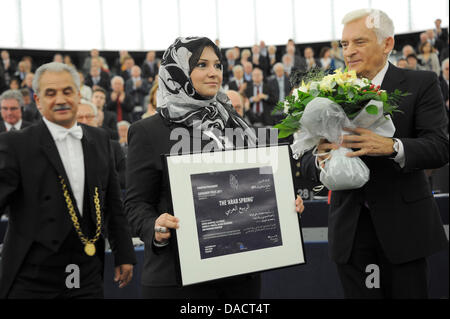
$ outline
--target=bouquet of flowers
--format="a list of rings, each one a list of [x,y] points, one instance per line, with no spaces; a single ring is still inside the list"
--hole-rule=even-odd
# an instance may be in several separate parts
[[[364,78],[357,78],[355,71],[342,71],[338,69],[335,73],[326,75],[322,71],[309,73],[298,88],[294,89],[292,95],[286,97],[285,101],[278,104],[274,111],[282,111],[286,117],[274,127],[279,130],[279,138],[284,138],[294,134],[294,141],[291,147],[295,158],[299,158],[305,152],[315,147],[321,139],[326,139],[331,142],[339,144],[342,134],[349,134],[343,129],[360,127],[369,129],[381,136],[392,137],[395,131],[391,116],[394,112],[399,111],[397,106],[400,99],[407,94],[397,90],[389,94]],[[316,161],[317,166],[321,171],[320,178],[322,183],[330,190],[352,189],[361,187],[369,180],[369,170],[359,157],[351,158],[344,156],[350,149],[339,148],[341,149],[331,151],[331,159],[325,162],[325,167]],[[317,154],[314,149],[313,153],[318,157],[325,154]]]

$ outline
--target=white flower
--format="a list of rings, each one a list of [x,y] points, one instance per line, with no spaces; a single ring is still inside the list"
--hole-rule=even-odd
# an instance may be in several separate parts
[[[310,86],[310,90],[319,90],[320,84],[319,82],[314,81],[312,82],[311,82]]]
[[[363,80],[365,79],[355,78],[357,79],[353,79],[351,82],[352,85],[356,85],[360,87],[363,87],[367,85],[367,83]]]
[[[289,103],[286,101],[284,101],[284,108],[283,112],[284,114],[288,114],[289,107]]]

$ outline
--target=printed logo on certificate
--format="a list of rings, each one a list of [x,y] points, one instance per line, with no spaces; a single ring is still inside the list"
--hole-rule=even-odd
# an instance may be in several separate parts
[[[272,168],[269,166],[264,168],[268,174],[260,175],[260,168],[252,168],[236,170],[196,174],[191,174],[191,180],[201,259],[216,257],[283,245],[282,241]]]

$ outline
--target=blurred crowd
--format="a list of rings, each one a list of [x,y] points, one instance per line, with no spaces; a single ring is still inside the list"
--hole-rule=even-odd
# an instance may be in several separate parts
[[[293,40],[289,40],[285,46],[266,45],[264,41],[249,48],[240,48],[236,46],[228,49],[222,49],[223,75],[223,86],[225,90],[236,91],[239,95],[240,101],[233,103],[238,113],[254,127],[274,125],[281,118],[281,114],[272,115],[272,110],[278,102],[283,100],[291,91],[290,75],[294,70],[305,72],[315,68],[329,72],[345,66],[342,50],[338,41],[334,41],[315,52],[312,46],[307,46],[299,53]],[[95,124],[108,130],[112,139],[120,141],[126,152],[126,129],[131,123],[156,113],[156,94],[158,83],[159,60],[155,51],[149,51],[141,64],[137,65],[134,57],[127,50],[120,51],[114,61],[107,61],[97,49],[93,49],[85,60],[75,66],[70,55],[55,54],[52,60],[70,65],[78,70],[81,80],[81,94],[84,102],[95,107]],[[399,67],[414,70],[427,70],[435,72],[440,78],[443,96],[448,110],[448,90],[449,70],[448,55],[449,43],[448,30],[441,27],[441,19],[435,19],[433,28],[421,33],[416,43],[405,44],[401,49],[391,54],[389,61]],[[31,123],[40,120],[40,114],[34,102],[32,83],[35,69],[39,66],[33,64],[33,57],[24,56],[20,61],[16,61],[7,50],[2,50],[0,68],[0,93],[8,89],[19,90],[23,97],[23,104],[16,117],[9,115],[8,122],[20,118]],[[2,120],[6,121],[7,111],[2,108]],[[119,130],[118,124],[124,128]]]

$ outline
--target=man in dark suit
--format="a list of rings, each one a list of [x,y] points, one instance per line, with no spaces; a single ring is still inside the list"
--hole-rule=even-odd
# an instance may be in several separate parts
[[[247,88],[248,82],[245,81],[244,76],[244,71],[242,66],[240,65],[235,65],[232,70],[233,70],[233,77],[228,83],[228,89],[231,90],[237,91],[242,94],[243,94],[246,88]]]
[[[290,95],[291,87],[290,82],[284,71],[284,67],[282,63],[276,63],[273,68],[274,70],[274,76],[267,82],[273,88],[273,92],[275,95],[275,99],[276,103],[280,101],[284,101],[286,96]],[[277,111],[278,112],[273,115],[275,123],[280,122],[284,117],[281,112]]]
[[[350,135],[344,135],[342,145],[331,144],[323,139],[318,146],[318,154],[341,146],[354,149],[347,156],[360,156],[370,170],[370,180],[361,188],[332,192],[328,226],[328,238],[331,257],[336,263],[346,298],[426,298],[428,285],[426,257],[449,247],[437,205],[434,199],[424,170],[441,167],[447,163],[449,154],[448,139],[446,135],[447,122],[437,76],[431,72],[399,69],[388,62],[388,56],[394,46],[394,27],[390,18],[383,12],[360,10],[349,14],[343,18],[344,25],[342,43],[346,65],[360,76],[371,80],[389,93],[397,89],[410,94],[402,99],[399,105],[400,112],[394,114],[393,119],[396,130],[393,138],[380,136],[368,130],[360,128],[350,130]],[[319,179],[314,156],[309,152],[301,157],[301,172],[315,180]],[[318,160],[323,160],[328,156],[321,156]],[[378,20],[379,24],[369,23]]]
[[[100,87],[106,91],[108,91],[111,89],[110,84],[110,79],[109,75],[94,64],[91,67],[89,75],[87,75],[85,81],[85,85],[89,86],[90,87],[94,90],[98,87]]]
[[[78,74],[74,69],[60,63],[48,63],[38,69],[33,83],[36,102],[44,118],[37,124],[16,132],[0,133],[0,214],[9,205],[9,226],[3,247],[0,274],[0,298],[103,298],[104,235],[106,231],[115,261],[115,280],[121,288],[131,280],[133,265],[136,261],[128,225],[123,213],[117,174],[114,168],[113,157],[107,133],[99,129],[76,125],[76,115],[80,98]]]
[[[158,62],[156,59],[156,55],[155,51],[149,51],[146,56],[146,60],[143,63],[141,67],[142,71],[142,77],[147,81],[150,86],[153,82],[158,74],[159,69],[158,68]]]
[[[252,125],[257,126],[270,126],[274,124],[274,119],[271,114],[277,102],[276,97],[271,86],[264,82],[263,74],[261,70],[257,68],[252,71],[252,81],[248,83],[247,87],[245,91],[245,96],[249,99],[250,105],[250,109],[251,113],[248,114]]]
[[[22,120],[22,111],[23,103],[22,94],[17,90],[7,90],[1,94],[0,98],[1,114],[2,121],[0,121],[0,133],[2,132],[18,130],[31,125],[32,123]]]

